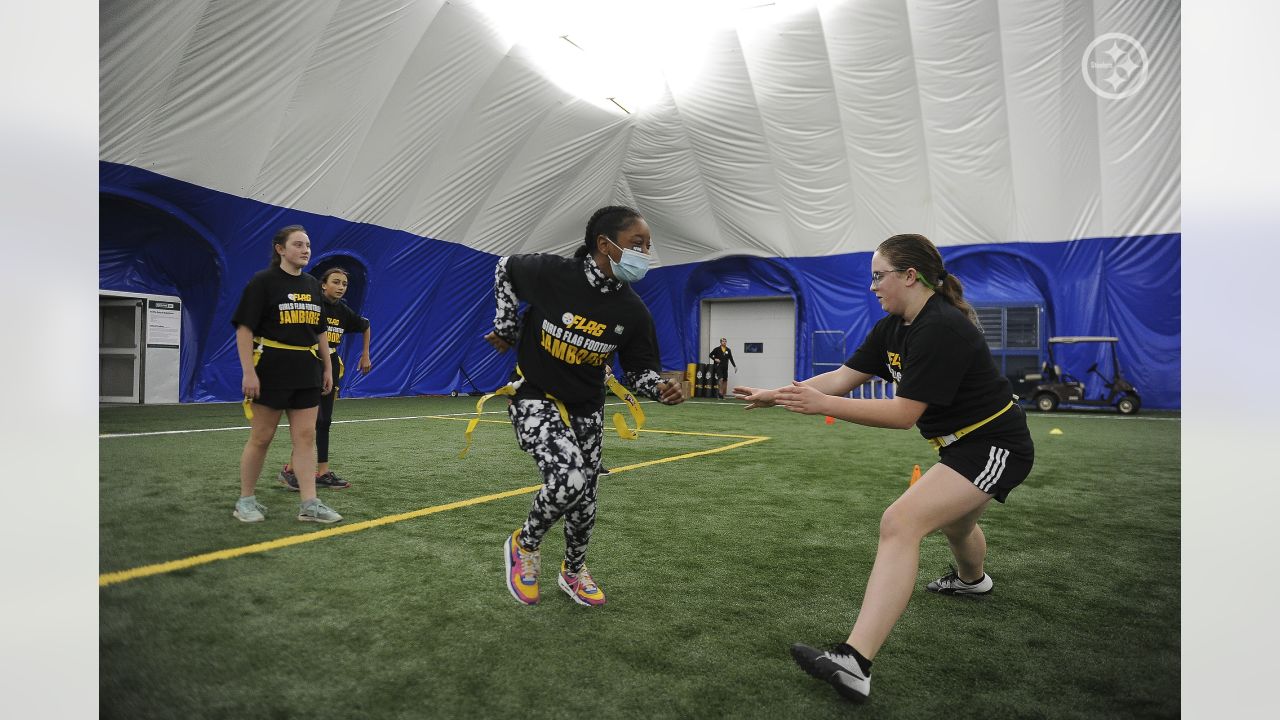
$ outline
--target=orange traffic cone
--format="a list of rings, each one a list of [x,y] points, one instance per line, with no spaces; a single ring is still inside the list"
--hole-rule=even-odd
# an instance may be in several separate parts
[[[830,416],[826,416],[825,419],[825,424],[830,425],[834,424],[835,420],[834,417]]]
[[[917,463],[913,468],[911,476],[909,480],[909,487],[913,485],[920,479],[921,475],[921,468]]]

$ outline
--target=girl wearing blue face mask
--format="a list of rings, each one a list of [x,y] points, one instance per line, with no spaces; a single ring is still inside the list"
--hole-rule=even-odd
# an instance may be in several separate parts
[[[517,601],[531,606],[540,600],[540,543],[552,526],[563,517],[566,545],[565,558],[559,569],[558,586],[580,605],[603,605],[606,597],[586,568],[586,554],[596,516],[596,490],[603,434],[603,407],[606,393],[605,367],[615,351],[625,374],[623,382],[636,393],[673,406],[685,400],[679,385],[661,380],[659,354],[652,316],[629,284],[641,280],[650,265],[651,235],[644,218],[635,209],[612,205],[596,211],[588,222],[583,243],[572,258],[543,254],[516,255],[500,258],[495,271],[496,312],[493,331],[484,337],[499,353],[517,347],[517,388],[508,410],[520,447],[534,458],[543,477],[543,487],[535,496],[527,519],[503,543],[507,588]],[[529,304],[524,316],[516,316],[520,300]]]

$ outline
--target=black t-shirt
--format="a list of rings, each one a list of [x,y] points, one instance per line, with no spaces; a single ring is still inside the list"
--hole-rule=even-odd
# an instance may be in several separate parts
[[[327,297],[323,297],[323,311],[327,327],[326,335],[333,361],[333,371],[335,384],[345,372],[345,366],[341,357],[338,353],[338,347],[347,331],[362,333],[369,327],[369,320],[360,316],[341,299],[330,301]]]
[[[909,326],[899,316],[889,315],[877,322],[863,343],[845,363],[854,370],[875,375],[897,384],[896,395],[926,403],[928,407],[916,424],[925,438],[945,435],[990,417],[1012,400],[1012,388],[1008,380],[998,371],[981,330],[961,311],[936,294],[930,298]],[[1002,431],[1006,420],[1020,422],[1018,414],[1008,413],[982,428],[981,433]]]
[[[605,400],[604,367],[615,350],[625,373],[660,369],[660,360],[652,318],[645,304],[629,285],[606,292],[589,284],[584,267],[585,259],[542,254],[509,256],[505,266],[517,297],[529,303],[517,344],[518,365],[526,380],[515,397],[520,398],[544,397],[547,392],[564,402],[573,414],[589,414],[601,408]]]
[[[710,358],[716,366],[717,371],[722,378],[726,376],[730,361],[733,362],[732,351],[726,347],[724,348],[718,345],[709,353]]]
[[[346,332],[363,333],[369,326],[369,321],[365,318],[361,317],[342,300],[330,301],[323,297],[323,311],[327,326],[327,339],[331,352],[335,352],[342,341]]]
[[[276,266],[256,273],[246,287],[231,321],[234,326],[244,325],[252,330],[254,335],[288,345],[307,347],[317,344],[318,335],[325,327],[321,304],[322,294],[319,281],[305,272],[294,276]],[[255,369],[264,389],[295,389],[321,386],[322,366],[313,353],[265,347]]]

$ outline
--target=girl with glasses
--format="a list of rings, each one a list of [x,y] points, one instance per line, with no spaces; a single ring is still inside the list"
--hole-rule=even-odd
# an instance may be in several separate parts
[[[926,585],[926,591],[954,595],[979,595],[991,592],[994,580],[985,572],[986,542],[978,521],[993,498],[1001,503],[1032,469],[1034,449],[1023,412],[1013,398],[1011,384],[997,369],[971,306],[964,300],[961,282],[945,271],[938,249],[923,235],[904,234],[883,241],[872,256],[872,289],[887,315],[875,325],[855,352],[840,368],[779,389],[734,388],[735,395],[748,402],[747,410],[778,405],[792,412],[833,417],[866,426],[896,429],[916,428],[939,451],[939,461],[882,513],[877,553],[860,610],[848,638],[823,651],[799,643],[791,647],[792,658],[810,675],[828,682],[845,698],[862,701],[870,692],[871,663],[907,605],[917,576],[921,539],[938,529],[946,536],[955,559],[954,570]],[[844,397],[874,375],[897,384],[891,399],[856,399]]]

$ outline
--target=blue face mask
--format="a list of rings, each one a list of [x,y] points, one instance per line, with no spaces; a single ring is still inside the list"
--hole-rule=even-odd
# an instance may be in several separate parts
[[[645,276],[650,265],[650,256],[635,250],[622,248],[612,241],[608,241],[622,251],[622,257],[618,262],[614,262],[610,256],[609,260],[611,268],[615,278],[625,283],[634,283],[639,281]]]

